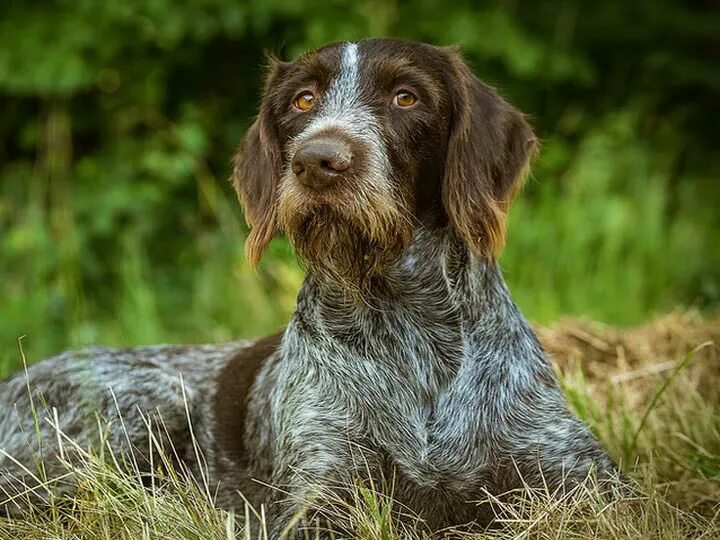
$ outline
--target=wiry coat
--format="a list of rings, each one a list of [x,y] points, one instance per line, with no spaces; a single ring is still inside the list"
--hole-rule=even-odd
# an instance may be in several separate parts
[[[476,502],[488,491],[497,495],[524,485],[564,488],[584,479],[594,468],[602,479],[613,476],[614,466],[585,425],[569,411],[551,367],[535,335],[512,301],[494,258],[503,245],[506,211],[535,150],[535,139],[524,117],[472,75],[455,51],[393,40],[369,40],[354,44],[336,44],[272,68],[258,117],[236,158],[235,182],[252,228],[247,254],[256,261],[276,231],[285,231],[308,270],[294,314],[283,334],[261,340],[214,346],[141,348],[123,351],[95,349],[46,360],[29,368],[30,387],[51,407],[57,407],[60,427],[83,444],[93,443],[95,410],[108,419],[122,415],[126,432],[110,431],[120,449],[147,447],[145,424],[137,409],[161,416],[177,459],[218,489],[218,505],[234,508],[244,504],[238,490],[254,504],[268,503],[272,538],[279,536],[294,514],[328,488],[343,498],[344,487],[368,478],[393,484],[393,497],[423,518],[432,529],[491,518]],[[32,463],[33,426],[22,373],[0,384],[0,403],[11,412],[0,419],[0,448],[24,464]],[[1,489],[17,490],[16,476],[26,476],[16,462],[0,455]],[[49,423],[41,422],[44,458],[52,464],[58,438]],[[205,460],[202,466],[190,442],[188,418]],[[311,106],[297,105],[299,92]]]

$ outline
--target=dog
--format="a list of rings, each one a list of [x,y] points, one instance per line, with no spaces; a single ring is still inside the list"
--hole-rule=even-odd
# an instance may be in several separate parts
[[[7,494],[18,493],[18,481],[33,483],[19,463],[30,467],[38,454],[52,473],[62,451],[56,427],[83,445],[97,444],[96,416],[116,421],[107,434],[114,448],[130,452],[147,447],[148,425],[161,421],[177,461],[207,479],[223,508],[241,508],[244,500],[267,505],[270,538],[299,533],[292,520],[323,490],[352,485],[363,478],[392,480],[392,498],[417,514],[430,529],[492,520],[477,500],[527,486],[563,491],[594,475],[602,481],[615,477],[616,467],[585,424],[570,412],[553,370],[535,334],[514,303],[498,267],[510,202],[525,178],[538,144],[526,117],[473,74],[456,49],[390,39],[371,39],[328,45],[289,62],[272,60],[257,115],[234,159],[233,180],[250,227],[245,253],[254,265],[275,235],[284,232],[307,271],[294,314],[283,333],[258,340],[206,346],[158,346],[123,350],[91,349],[44,360],[0,384],[0,404],[5,412],[0,423],[0,457],[5,473],[0,484]],[[41,420],[42,445],[37,444],[30,398]],[[52,489],[72,491],[72,478]],[[191,437],[205,457],[199,461]]]

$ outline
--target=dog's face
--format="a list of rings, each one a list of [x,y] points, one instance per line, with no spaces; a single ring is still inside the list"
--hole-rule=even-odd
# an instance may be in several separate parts
[[[521,182],[537,142],[523,116],[473,75],[455,50],[388,39],[371,39],[353,43],[338,43],[307,53],[291,63],[272,62],[257,120],[250,129],[235,159],[234,180],[252,230],[247,242],[247,254],[254,264],[276,232],[283,231],[293,244],[299,257],[312,269],[356,286],[387,268],[403,253],[417,227],[451,227],[476,252],[493,258],[503,246],[506,213],[511,198]]]

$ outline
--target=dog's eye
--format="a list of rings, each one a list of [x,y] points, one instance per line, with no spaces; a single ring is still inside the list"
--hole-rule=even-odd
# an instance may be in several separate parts
[[[414,105],[418,100],[416,95],[406,90],[401,90],[394,96],[393,100],[393,104],[399,107],[404,108],[410,107]]]
[[[304,91],[297,95],[294,99],[293,103],[296,109],[300,111],[304,112],[308,111],[314,107],[316,99],[313,93],[309,91]]]

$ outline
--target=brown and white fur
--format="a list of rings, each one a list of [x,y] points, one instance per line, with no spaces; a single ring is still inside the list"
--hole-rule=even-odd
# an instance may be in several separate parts
[[[486,524],[490,517],[473,501],[523,486],[563,489],[578,483],[594,470],[602,480],[614,475],[614,466],[586,425],[570,412],[548,360],[532,330],[512,300],[495,260],[503,245],[507,210],[536,150],[536,139],[524,116],[473,75],[456,50],[387,39],[369,39],[354,43],[331,44],[288,63],[273,60],[257,118],[236,156],[233,178],[251,227],[246,253],[254,264],[275,234],[285,232],[307,270],[293,317],[282,334],[252,342],[188,347],[159,346],[124,350],[92,349],[51,358],[29,367],[29,382],[44,417],[57,408],[61,428],[84,444],[92,444],[96,410],[107,420],[122,414],[126,433],[111,433],[120,448],[148,446],[139,410],[160,414],[182,461],[200,474],[191,446],[185,406],[205,458],[210,485],[217,488],[219,506],[242,508],[241,491],[253,504],[268,504],[271,538],[278,538],[293,516],[322,486],[336,490],[368,477],[392,479],[394,499],[419,515],[433,529],[475,521]],[[30,465],[36,445],[24,373],[0,383],[0,450]],[[0,452],[1,486],[11,494],[23,472]],[[58,450],[54,428],[42,421],[43,455],[50,467]]]

